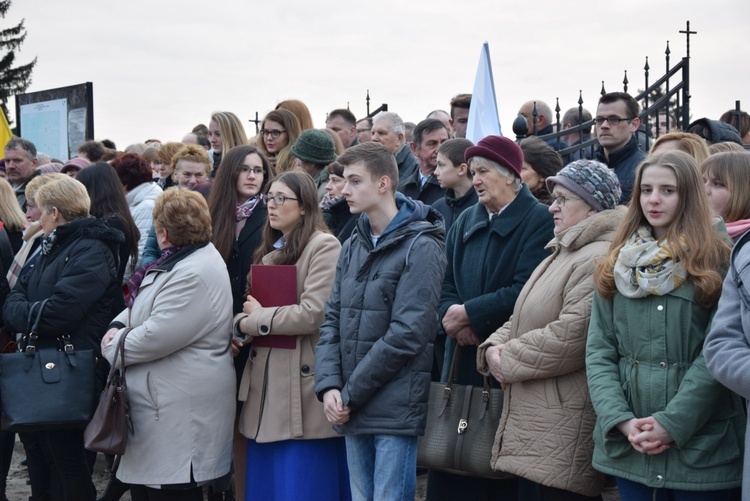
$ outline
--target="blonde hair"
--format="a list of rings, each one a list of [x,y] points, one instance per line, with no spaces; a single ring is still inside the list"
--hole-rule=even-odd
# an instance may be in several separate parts
[[[48,173],[37,176],[30,180],[26,187],[25,192],[27,199],[35,200],[36,193],[39,188],[44,185],[57,179],[65,177],[70,177],[65,174],[57,173]]]
[[[166,230],[169,236],[169,242],[175,246],[196,245],[210,241],[212,232],[210,214],[205,198],[199,193],[179,187],[173,187],[164,192],[156,198],[152,214],[154,221],[154,226],[157,231]]]
[[[695,134],[677,131],[673,131],[659,136],[653,144],[649,152],[649,155],[659,154],[654,152],[661,144],[672,141],[676,142],[677,150],[685,152],[694,158],[699,166],[710,154],[708,148],[702,138]]]
[[[233,112],[218,111],[211,114],[211,119],[217,123],[222,142],[222,155],[235,146],[247,145],[248,141],[245,130],[239,118]]]
[[[7,180],[0,178],[0,219],[4,224],[8,231],[23,231],[26,221],[25,215],[20,208],[16,197],[10,184]]]
[[[43,208],[49,213],[55,207],[67,222],[89,217],[90,203],[90,198],[84,185],[80,182],[70,177],[63,176],[53,180],[39,187],[38,188],[34,199],[38,207]]]
[[[183,145],[177,152],[173,154],[171,161],[171,167],[176,172],[179,161],[184,160],[204,164],[207,174],[210,174],[212,167],[212,162],[204,148],[196,145]]]

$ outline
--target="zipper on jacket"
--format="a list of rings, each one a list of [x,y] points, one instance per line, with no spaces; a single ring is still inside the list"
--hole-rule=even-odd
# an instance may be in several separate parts
[[[147,374],[147,388],[151,401],[155,414],[155,420],[159,420],[158,395],[158,391],[155,384],[152,379],[150,371]]]

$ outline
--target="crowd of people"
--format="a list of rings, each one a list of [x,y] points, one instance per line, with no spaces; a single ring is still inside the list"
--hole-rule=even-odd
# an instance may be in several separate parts
[[[449,112],[435,109],[410,132],[399,115],[389,111],[359,120],[346,108],[329,112],[325,129],[315,129],[308,108],[299,100],[285,100],[263,118],[258,135],[249,138],[237,114],[219,110],[177,142],[148,140],[119,151],[111,141],[86,141],[71,160],[45,158],[28,139],[14,137],[5,145],[0,170],[0,300],[6,345],[27,332],[41,301],[45,306],[36,327],[40,346],[54,346],[64,332],[78,349],[95,351],[99,391],[122,343],[132,427],[125,454],[114,462],[106,490],[97,494],[90,473],[96,454],[85,450],[82,429],[22,431],[33,500],[114,501],[129,490],[132,500],[413,500],[416,492],[418,437],[426,433],[431,381],[446,381],[451,364],[455,384],[481,386],[487,375],[504,396],[493,450],[485,461],[504,478],[482,478],[434,469],[427,471],[427,500],[465,499],[543,501],[600,499],[606,485],[616,486],[622,500],[718,500],[750,498],[750,486],[743,484],[746,413],[744,399],[750,398],[750,294],[748,274],[750,214],[750,117],[735,110],[718,120],[700,119],[683,131],[655,128],[649,152],[638,141],[640,107],[628,93],[602,95],[593,120],[597,128],[546,141],[551,113],[542,101],[528,101],[520,109],[534,134],[518,142],[490,135],[473,144],[465,135],[472,95],[454,96]],[[2,500],[16,433],[0,430],[0,496]],[[566,113],[565,127],[577,127],[582,112]],[[570,152],[568,145],[588,145],[595,135],[597,147]]]

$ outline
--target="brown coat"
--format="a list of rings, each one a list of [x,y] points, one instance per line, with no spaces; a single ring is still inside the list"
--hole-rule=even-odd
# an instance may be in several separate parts
[[[522,290],[514,308],[513,317],[479,346],[477,363],[479,372],[490,375],[485,356],[488,346],[504,344],[501,359],[501,369],[507,383],[504,395],[504,406],[492,453],[492,468],[511,473],[541,484],[590,496],[598,495],[604,486],[603,476],[592,468],[594,414],[588,390],[585,366],[586,340],[594,288],[593,277],[595,261],[607,254],[615,230],[623,215],[623,208],[596,214],[565,231],[548,245],[555,252],[538,266]]]
[[[335,270],[341,246],[338,240],[331,234],[319,232],[312,236],[297,262],[297,305],[259,309],[248,315],[241,313],[235,316],[235,325],[245,317],[249,318],[242,324],[247,335],[254,336],[264,334],[297,336],[296,349],[254,347],[245,367],[239,390],[239,399],[245,401],[239,421],[239,430],[244,436],[262,443],[293,439],[318,439],[338,436],[324,416],[322,403],[318,401],[314,392],[314,348],[319,338],[319,328],[324,319],[325,304],[330,294],[335,274]],[[273,262],[273,252],[263,257],[265,265]]]

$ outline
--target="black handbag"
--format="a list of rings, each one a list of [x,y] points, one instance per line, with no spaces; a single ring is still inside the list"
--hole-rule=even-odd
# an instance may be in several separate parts
[[[38,346],[39,337],[37,331],[46,300],[39,305],[35,305],[30,309],[28,325],[32,325],[25,339],[25,346],[21,352],[0,354],[0,395],[2,399],[3,425],[8,431],[32,431],[68,428],[84,428],[91,417],[95,406],[95,374],[96,358],[93,350],[76,350],[67,334],[57,338],[57,346]],[[36,314],[33,326],[31,319]]]
[[[128,436],[133,432],[127,397],[127,387],[125,373],[124,354],[125,350],[124,346],[125,338],[131,329],[127,328],[119,338],[112,364],[107,381],[94,414],[84,431],[84,445],[86,449],[97,452],[122,456],[125,452]],[[118,367],[118,357],[121,363]]]
[[[456,346],[452,360],[447,383],[431,382],[426,430],[424,436],[419,437],[417,463],[419,467],[454,474],[494,479],[512,478],[513,475],[492,470],[491,465],[491,454],[503,407],[503,389],[490,387],[489,377],[484,377],[483,387],[456,384],[454,378],[457,373],[460,346]]]

